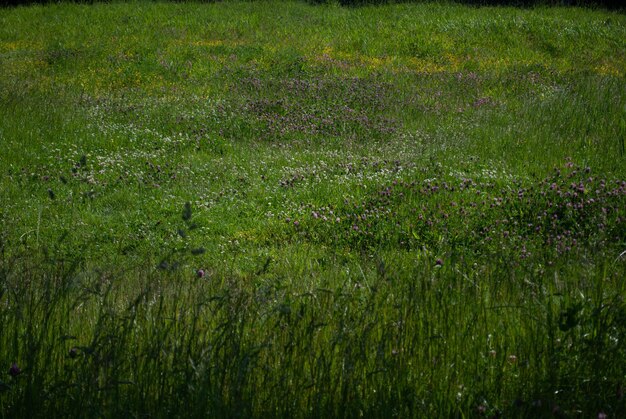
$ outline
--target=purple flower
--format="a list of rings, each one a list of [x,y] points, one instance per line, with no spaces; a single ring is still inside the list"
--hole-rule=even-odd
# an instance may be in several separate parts
[[[437,266],[441,266],[439,267],[443,266],[443,262],[442,259],[437,259],[435,265]]]
[[[11,377],[16,377],[21,374],[22,371],[21,370],[16,363],[13,363],[10,368],[8,372]]]
[[[196,273],[198,278],[203,278],[205,275],[205,271],[202,269],[198,269]]]

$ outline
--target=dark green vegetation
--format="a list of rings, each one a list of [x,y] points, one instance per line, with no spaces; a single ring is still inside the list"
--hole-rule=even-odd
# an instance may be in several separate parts
[[[626,19],[623,15],[579,9],[474,9],[456,5],[406,5],[349,9],[293,3],[58,5],[0,10],[0,412],[3,417],[70,416],[143,417],[288,416],[513,417],[626,415],[626,357],[626,153]]]

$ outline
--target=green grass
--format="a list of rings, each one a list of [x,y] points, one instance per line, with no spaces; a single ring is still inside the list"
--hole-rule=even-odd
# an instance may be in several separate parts
[[[268,2],[204,4],[137,3],[84,5],[60,4],[0,9],[0,369],[0,417],[84,416],[219,417],[225,416],[510,417],[619,417],[626,414],[626,155],[626,19],[623,14],[576,8],[478,8],[442,3],[349,8]]]

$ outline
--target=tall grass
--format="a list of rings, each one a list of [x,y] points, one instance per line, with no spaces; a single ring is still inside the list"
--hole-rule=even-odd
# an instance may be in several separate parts
[[[435,3],[346,8],[289,3],[139,4],[55,5],[0,9],[0,194],[0,410],[2,417],[81,416],[235,416],[600,417],[626,414],[625,382],[626,158],[625,20],[621,14],[575,8],[478,8]]]

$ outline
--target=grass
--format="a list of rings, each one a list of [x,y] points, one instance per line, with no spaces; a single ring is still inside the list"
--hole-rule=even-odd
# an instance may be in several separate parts
[[[88,5],[60,4],[0,9],[0,222],[0,416],[5,417],[74,416],[235,416],[600,417],[625,415],[626,357],[626,156],[626,20],[623,14],[577,8],[478,8],[442,3],[347,8],[271,2],[202,4],[137,2]]]

